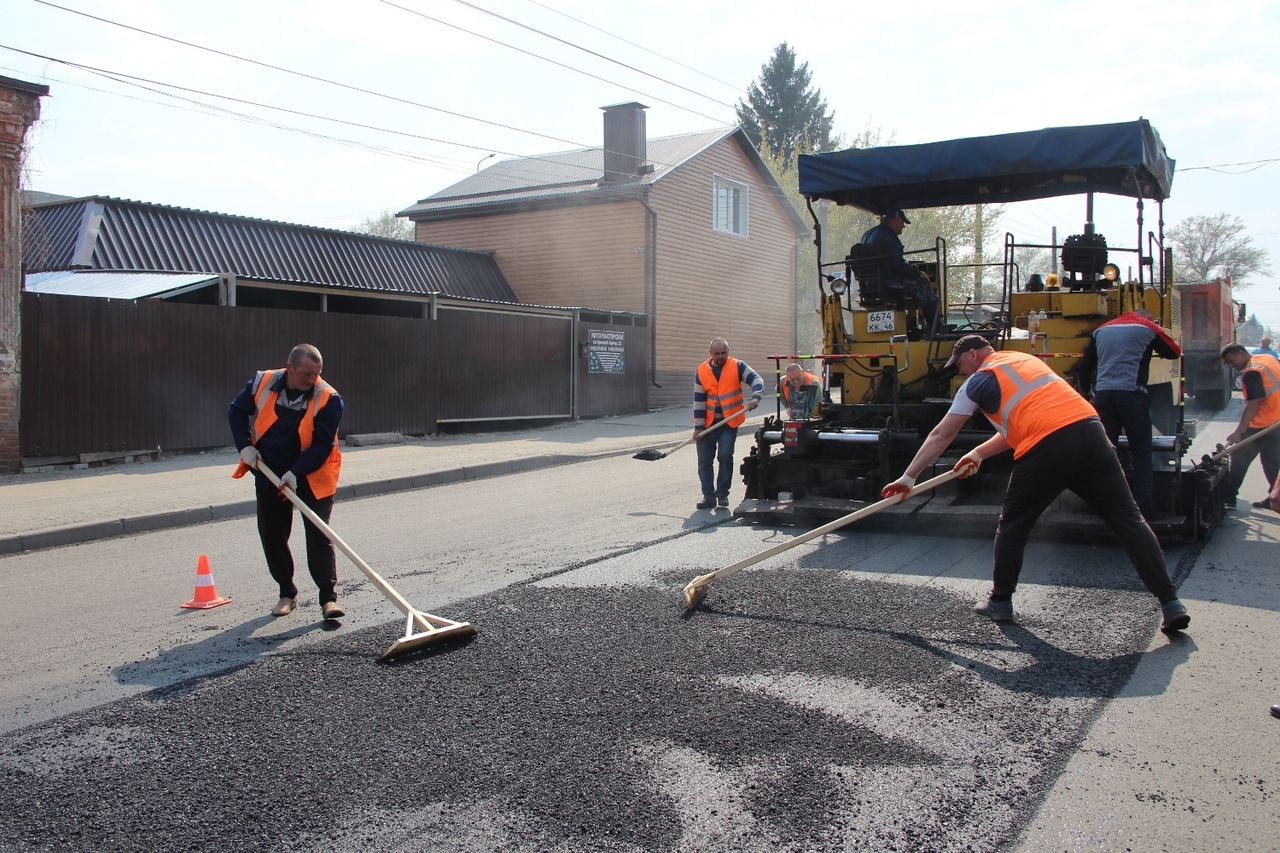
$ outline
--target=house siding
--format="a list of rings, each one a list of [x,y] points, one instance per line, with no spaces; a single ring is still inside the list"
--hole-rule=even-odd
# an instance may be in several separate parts
[[[538,210],[457,220],[417,223],[417,241],[455,247],[493,251],[496,263],[522,303],[644,312],[645,308],[644,288],[645,210],[635,201]]]
[[[794,227],[778,204],[790,203],[774,196],[735,141],[729,139],[696,157],[654,187],[650,202],[659,219],[656,373],[662,388],[651,389],[650,405],[673,405],[691,402],[693,371],[706,358],[708,341],[720,336],[729,340],[731,355],[747,362],[764,377],[769,391],[775,366],[766,356],[791,353],[794,337],[793,294],[793,253],[796,240]],[[713,230],[713,178],[718,175],[748,186],[748,237]]]
[[[763,180],[735,137],[726,137],[650,186],[648,200],[657,217],[657,299],[650,321],[655,329],[654,375],[660,387],[650,388],[649,407],[691,404],[693,370],[707,355],[708,342],[717,336],[730,340],[732,354],[758,369],[770,390],[775,366],[766,356],[790,353],[794,346],[794,250],[797,240],[795,227],[774,188]],[[594,307],[613,310],[646,311],[645,261],[649,250],[647,210],[635,200],[617,201],[416,223],[416,239],[421,242],[494,252],[495,260],[520,301],[533,304]],[[718,175],[748,186],[748,237],[718,232],[713,227],[713,177]]]

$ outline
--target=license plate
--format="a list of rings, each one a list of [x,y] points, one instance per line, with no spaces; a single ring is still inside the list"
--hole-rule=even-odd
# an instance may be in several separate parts
[[[895,330],[895,312],[891,311],[878,311],[876,312],[868,312],[867,321],[867,328],[868,332],[891,332]]]

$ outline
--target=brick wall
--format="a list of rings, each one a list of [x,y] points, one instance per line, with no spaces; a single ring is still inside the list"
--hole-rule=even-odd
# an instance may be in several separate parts
[[[0,76],[0,472],[14,472],[20,469],[19,434],[19,403],[21,368],[21,210],[20,187],[22,147],[27,128],[40,117],[40,97],[48,93],[47,87]]]

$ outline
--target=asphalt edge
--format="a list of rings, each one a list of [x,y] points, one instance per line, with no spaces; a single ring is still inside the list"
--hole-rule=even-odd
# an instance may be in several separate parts
[[[26,533],[0,535],[0,557],[135,534],[189,526],[253,515],[256,511],[256,501],[251,499],[210,506],[54,527]],[[574,464],[630,454],[655,445],[650,442],[625,449],[588,454],[558,454],[516,458],[386,479],[339,485],[335,498],[342,501],[427,488],[460,482],[507,475],[563,465]]]

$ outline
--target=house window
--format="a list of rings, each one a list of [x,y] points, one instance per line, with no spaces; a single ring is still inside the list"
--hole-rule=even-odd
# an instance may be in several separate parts
[[[718,176],[713,176],[713,226],[714,230],[746,237],[748,234],[748,185]]]

